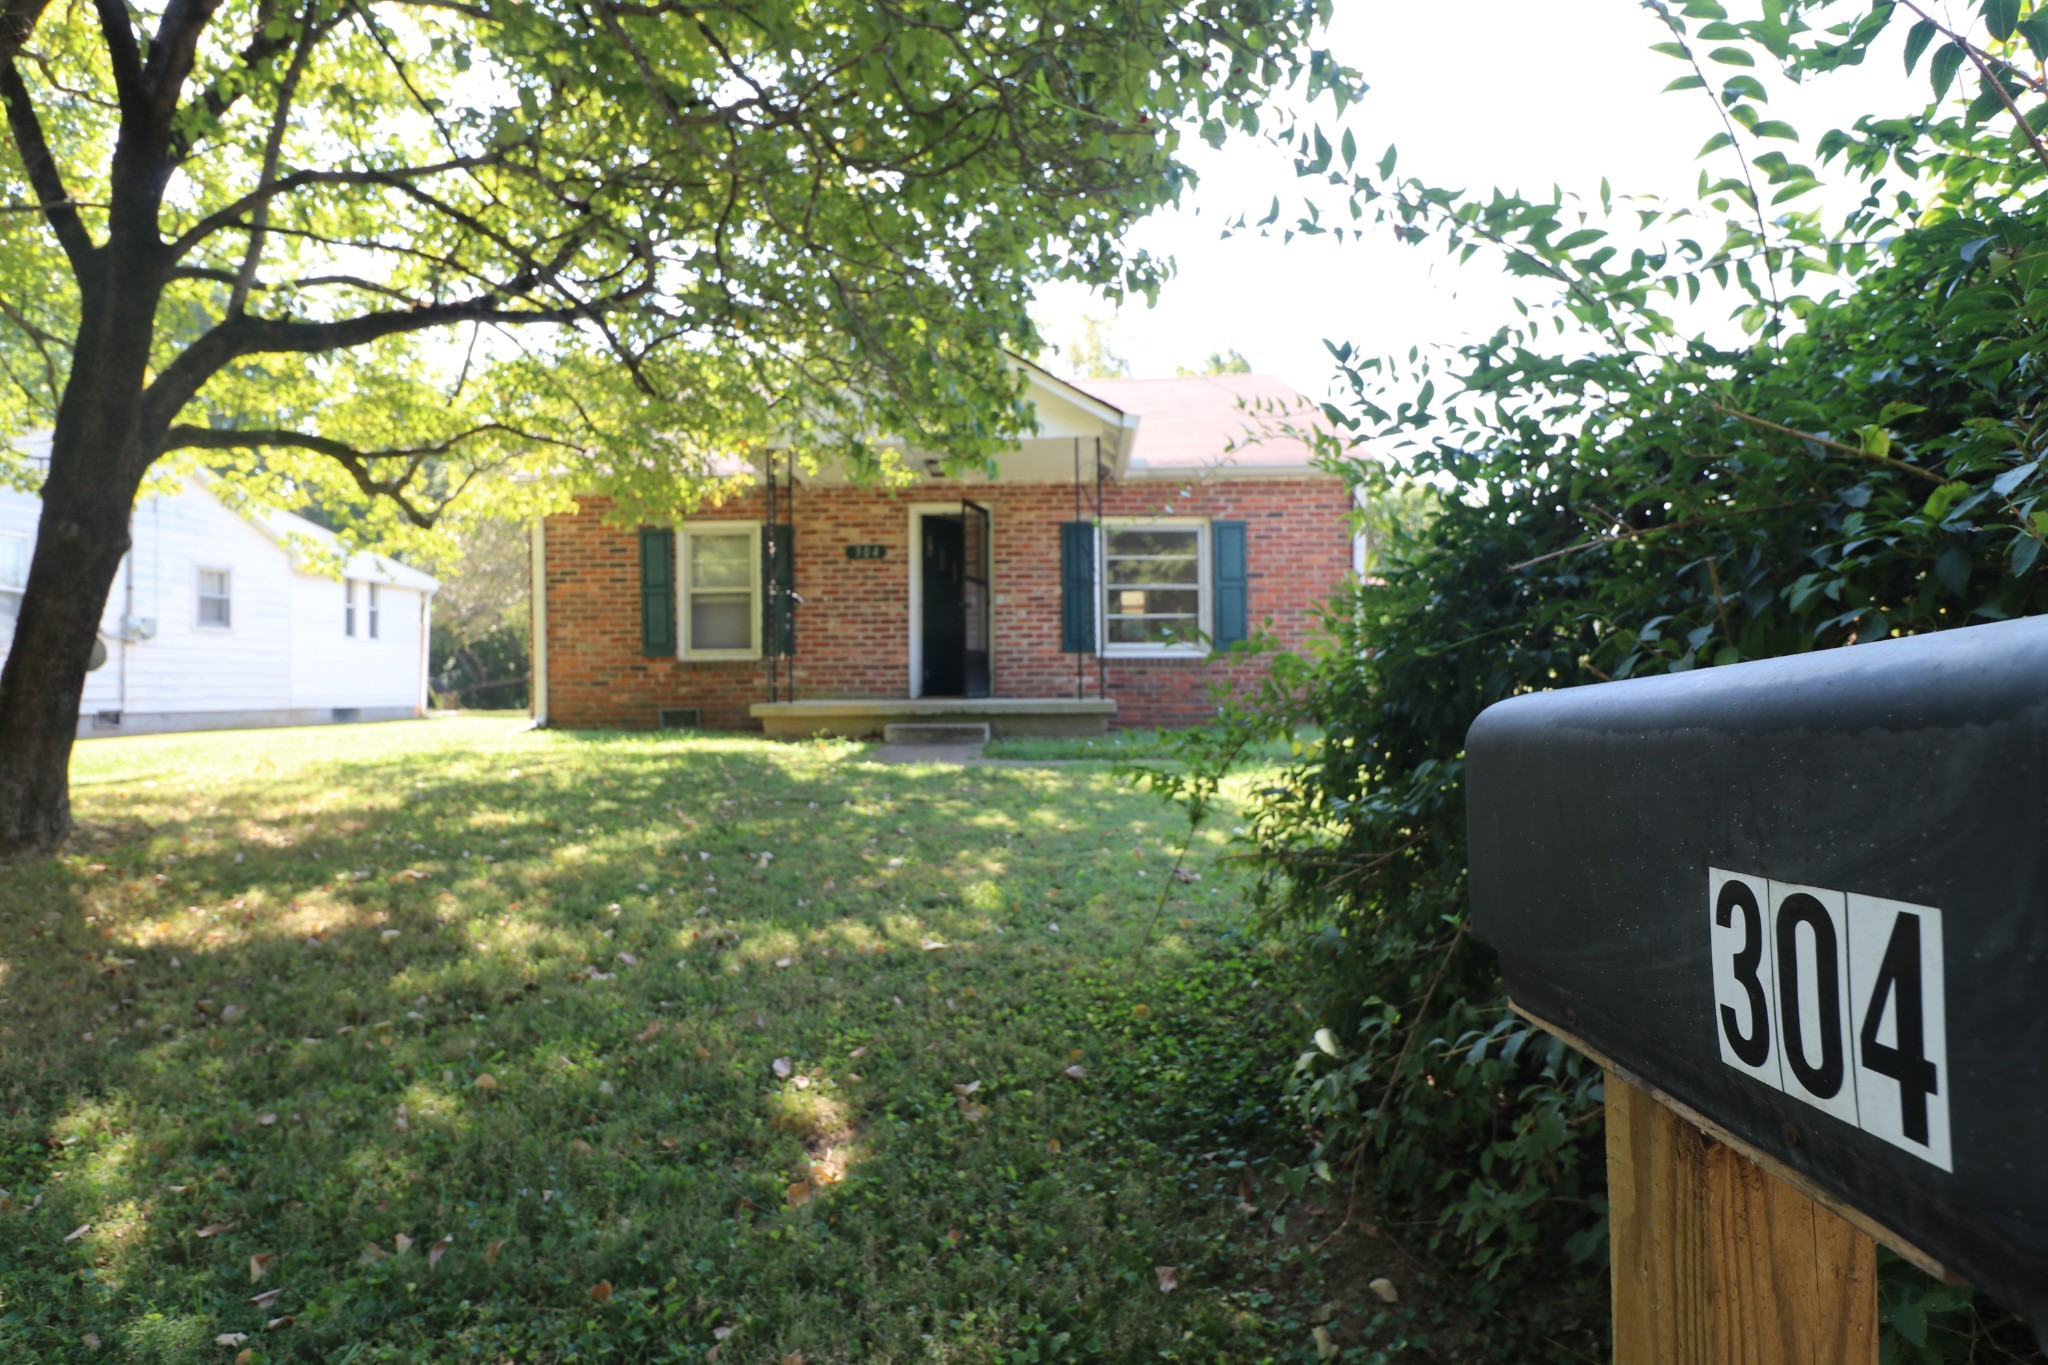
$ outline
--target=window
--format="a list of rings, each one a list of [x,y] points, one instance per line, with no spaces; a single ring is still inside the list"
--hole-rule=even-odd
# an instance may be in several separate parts
[[[29,543],[26,537],[0,534],[0,618],[13,618],[18,616],[28,570]]]
[[[356,585],[354,581],[344,579],[344,631],[346,636],[353,637],[356,633],[356,602],[355,591]]]
[[[1200,522],[1106,523],[1102,533],[1103,644],[1105,654],[1205,654],[1207,649],[1201,637],[1209,633],[1212,618],[1207,523]]]
[[[231,626],[231,578],[229,570],[200,568],[197,572],[197,623],[203,627],[226,628]]]
[[[684,527],[679,540],[682,653],[684,658],[753,658],[760,654],[760,527],[752,524],[710,523]]]
[[[368,637],[374,639],[379,637],[380,614],[379,595],[379,585],[371,583],[367,585],[367,631]]]

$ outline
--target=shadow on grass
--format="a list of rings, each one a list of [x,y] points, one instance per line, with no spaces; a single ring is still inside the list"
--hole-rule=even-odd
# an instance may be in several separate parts
[[[219,1359],[216,1337],[241,1333],[272,1358],[379,1360],[466,1353],[643,1359],[770,1358],[801,1349],[810,1360],[1101,1358],[1191,1341],[1228,1354],[1274,1330],[1233,1288],[1263,1243],[1236,1207],[1293,1034],[1282,970],[1228,939],[1230,892],[1212,882],[1184,886],[1145,959],[1131,955],[1172,860],[1167,812],[1101,774],[883,767],[850,746],[598,735],[483,736],[460,732],[408,747],[388,737],[175,744],[100,754],[77,786],[88,831],[66,856],[9,866],[0,879],[0,1344],[41,1359],[90,1354],[89,1333],[125,1360]],[[1171,1264],[1213,1290],[1161,1296],[1154,1267]]]

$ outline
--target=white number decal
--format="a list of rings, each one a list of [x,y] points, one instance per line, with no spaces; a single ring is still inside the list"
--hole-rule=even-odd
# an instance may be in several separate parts
[[[1708,890],[1716,1033],[1723,1063],[1949,1171],[1951,1169],[1940,913],[1937,909],[1709,868]]]

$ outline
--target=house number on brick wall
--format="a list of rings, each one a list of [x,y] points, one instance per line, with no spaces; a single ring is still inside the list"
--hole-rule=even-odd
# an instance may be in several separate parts
[[[1934,908],[1710,868],[1708,883],[1716,1030],[1725,1064],[1940,1167],[1951,1171],[1941,912]]]
[[[878,560],[886,558],[887,546],[878,544],[845,545],[846,556],[850,560]]]

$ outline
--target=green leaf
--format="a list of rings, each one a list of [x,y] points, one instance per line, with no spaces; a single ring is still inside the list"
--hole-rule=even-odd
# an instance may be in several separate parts
[[[2011,570],[2014,577],[2023,576],[2033,569],[2040,556],[2043,542],[2034,536],[2021,533],[2013,537],[2011,555]]]
[[[1752,67],[1756,65],[1755,58],[1746,48],[1731,46],[1723,46],[1712,49],[1708,54],[1710,59],[1721,64]]]
[[[2048,12],[2037,12],[2019,23],[2017,30],[2025,40],[2036,60],[2048,60]]]
[[[1397,147],[1390,144],[1377,166],[1379,177],[1383,180],[1391,178],[1395,169],[1397,157]]]
[[[1908,34],[1904,51],[1905,70],[1910,74],[1936,34],[1939,26],[1931,19],[1923,19],[1913,25]]]
[[[1758,138],[1778,138],[1797,142],[1799,138],[1796,128],[1788,123],[1778,120],[1761,120],[1751,130]]]
[[[1714,134],[1701,148],[1697,156],[1704,157],[1718,150],[1735,145],[1731,134],[1724,131]]]
[[[2001,42],[2011,38],[2018,21],[2021,5],[2019,0],[1984,0],[1983,11],[1986,22],[1993,38]]]
[[[1946,97],[1958,70],[1967,56],[1962,46],[1951,41],[1936,51],[1930,65],[1930,78],[1934,99],[1938,101]]]

